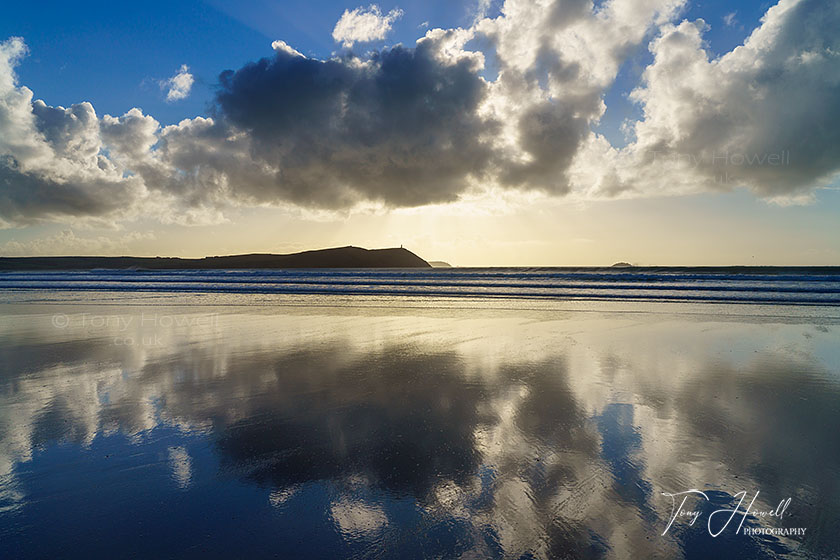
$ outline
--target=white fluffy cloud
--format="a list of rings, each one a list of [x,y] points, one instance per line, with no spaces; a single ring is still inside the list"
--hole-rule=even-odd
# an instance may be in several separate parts
[[[497,79],[489,84],[490,92],[486,107],[505,127],[496,142],[509,161],[497,172],[497,179],[503,186],[542,190],[554,194],[566,194],[583,186],[574,183],[569,173],[572,163],[592,134],[591,127],[604,113],[603,93],[611,85],[630,50],[641,43],[655,25],[668,21],[682,5],[682,0],[613,0],[596,7],[591,0],[556,1],[543,3],[526,0],[507,0],[498,18],[481,20],[474,28],[475,36],[488,38],[498,61],[499,73]]]
[[[356,43],[362,43],[380,40],[384,39],[390,30],[393,23],[403,15],[403,11],[397,7],[383,16],[378,5],[372,4],[368,8],[358,7],[352,10],[345,10],[335,26],[332,35],[334,40],[346,47],[351,47]]]
[[[276,40],[272,42],[271,46],[275,51],[297,56],[303,57],[304,55],[289,45],[284,41],[280,40]]]
[[[282,205],[335,210],[371,203],[391,208],[446,203],[485,192],[537,191],[586,199],[664,195],[749,188],[760,197],[781,201],[800,200],[834,180],[840,168],[840,12],[840,5],[812,0],[782,0],[770,10],[742,46],[713,58],[704,43],[705,21],[679,21],[683,0],[612,0],[596,5],[590,0],[506,0],[498,17],[482,19],[469,28],[429,29],[413,48],[398,46],[360,57],[348,52],[326,60],[306,57],[283,41],[273,42],[274,55],[221,74],[212,118],[199,116],[167,127],[135,107],[119,117],[98,117],[89,102],[66,107],[49,107],[18,82],[13,70],[27,51],[22,39],[13,38],[0,45],[0,225],[85,219],[117,221],[150,214],[166,222],[205,223],[224,219],[224,210],[237,205]],[[642,108],[642,118],[625,126],[632,135],[629,145],[617,149],[593,130],[606,109],[603,97],[631,52],[646,44],[654,58],[630,98]],[[380,31],[361,25],[338,28],[337,40],[366,40]],[[389,19],[373,7],[345,13],[354,16],[372,11],[378,21]],[[484,66],[493,57],[493,73]]]
[[[624,150],[615,150],[596,139],[579,156],[581,181],[598,186],[594,192],[640,195],[729,190],[739,186],[748,188],[760,196],[782,202],[806,198],[813,189],[831,184],[840,169],[840,37],[835,31],[840,23],[840,4],[804,0],[783,0],[767,12],[760,25],[741,46],[717,58],[710,58],[703,37],[709,26],[702,20],[663,24],[657,37],[649,44],[655,60],[643,73],[643,83],[630,96],[643,107],[644,117],[630,127],[636,140]]]
[[[32,90],[17,85],[14,67],[27,50],[21,38],[12,38],[0,44],[0,225],[27,223],[38,219],[86,218],[107,219],[123,213],[145,195],[145,187],[141,178],[126,175],[103,154],[98,119],[91,104],[86,102],[75,104],[69,108],[48,106],[39,100],[33,101]]]
[[[180,100],[185,98],[190,94],[194,81],[194,77],[189,71],[189,67],[184,63],[175,75],[161,83],[161,87],[166,90],[166,100],[170,102]]]

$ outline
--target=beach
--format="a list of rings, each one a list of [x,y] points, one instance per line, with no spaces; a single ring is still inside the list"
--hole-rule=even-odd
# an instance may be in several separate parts
[[[840,521],[840,445],[834,424],[840,415],[840,313],[835,305],[748,304],[510,297],[500,298],[324,293],[227,293],[117,290],[19,289],[4,291],[0,325],[0,555],[4,557],[138,557],[577,558],[831,557],[840,545],[835,528]]]

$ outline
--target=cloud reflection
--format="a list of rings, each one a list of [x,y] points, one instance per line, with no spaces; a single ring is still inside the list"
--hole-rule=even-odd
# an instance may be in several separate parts
[[[38,471],[39,451],[55,445],[76,446],[82,454],[99,438],[122,433],[130,446],[154,445],[160,429],[174,430],[187,440],[165,440],[164,459],[175,490],[188,491],[210,470],[223,482],[230,476],[267,491],[266,502],[282,516],[299,500],[313,500],[307,488],[324,488],[328,502],[318,522],[331,527],[348,543],[365,543],[366,551],[416,552],[421,543],[439,542],[444,555],[456,550],[484,557],[613,557],[690,556],[711,545],[750,557],[784,554],[800,546],[820,555],[837,549],[840,539],[828,527],[840,522],[839,445],[831,426],[840,405],[836,367],[813,353],[822,338],[831,339],[837,327],[719,322],[712,318],[682,320],[679,335],[660,318],[535,321],[490,315],[478,325],[452,316],[401,317],[379,310],[361,316],[231,313],[222,318],[221,334],[188,327],[166,333],[168,344],[153,348],[113,346],[107,332],[57,331],[43,318],[0,323],[0,355],[9,358],[0,384],[0,514],[26,506],[30,489],[20,481],[20,467]],[[679,525],[663,538],[671,504],[660,492],[711,486],[722,504],[739,490],[761,491],[760,502],[792,497],[795,505],[782,525],[809,527],[809,540],[737,535],[714,541],[700,526]],[[215,467],[188,449],[192,437],[212,444]],[[683,344],[700,336],[705,347],[693,349]],[[660,345],[639,344],[656,338]]]

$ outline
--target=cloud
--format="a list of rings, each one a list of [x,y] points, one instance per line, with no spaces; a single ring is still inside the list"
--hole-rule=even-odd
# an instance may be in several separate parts
[[[167,90],[166,99],[169,102],[185,99],[189,95],[194,82],[194,77],[189,71],[189,67],[184,63],[175,75],[168,79],[161,82],[161,87]]]
[[[502,186],[541,191],[554,195],[564,195],[586,187],[574,182],[571,172],[574,161],[592,135],[591,128],[605,112],[604,93],[613,83],[621,65],[658,22],[668,21],[683,3],[672,0],[614,0],[596,8],[590,0],[559,1],[544,5],[518,0],[507,0],[497,18],[479,20],[474,29],[477,38],[489,42],[484,50],[493,54],[499,67],[498,77],[491,83],[487,110],[505,125],[497,141],[498,150],[505,155],[495,177]]]
[[[413,49],[396,47],[378,52],[365,61],[352,56],[324,61],[303,58],[278,51],[273,59],[265,59],[221,75],[217,110],[225,125],[248,133],[248,153],[266,169],[263,181],[236,182],[236,194],[259,201],[288,200],[304,205],[342,207],[363,199],[380,201],[392,206],[410,206],[454,200],[471,176],[480,176],[489,165],[493,154],[490,142],[496,123],[476,113],[488,90],[473,59],[463,58],[442,62],[438,57],[439,42],[425,38]]]
[[[475,23],[487,17],[490,10],[491,4],[491,0],[478,0],[473,17]]]
[[[289,45],[284,41],[280,40],[276,40],[271,43],[271,48],[278,52],[283,52],[290,55],[298,56],[303,57],[304,55]]]
[[[736,16],[736,12],[732,12],[727,14],[722,18],[724,23],[727,27],[731,27],[735,25],[737,23]]]
[[[119,116],[98,116],[90,102],[51,108],[18,83],[13,70],[27,52],[19,37],[0,43],[0,227],[44,221],[96,220],[114,223],[152,214],[162,221],[190,224],[220,222],[231,207],[259,205],[339,211],[368,206],[393,208],[452,203],[467,196],[567,196],[579,199],[673,195],[747,188],[764,199],[785,202],[807,200],[813,190],[831,183],[840,169],[840,38],[834,31],[840,24],[840,6],[815,0],[783,0],[767,11],[759,27],[739,47],[714,58],[706,49],[704,20],[679,21],[684,0],[568,0],[539,4],[523,0],[507,0],[496,17],[484,18],[467,28],[430,29],[411,47],[398,45],[360,56],[347,52],[325,59],[307,57],[280,39],[272,43],[274,55],[222,73],[210,113],[166,126],[136,107]],[[605,95],[628,58],[646,45],[653,56],[629,98],[641,108],[642,117],[625,125],[631,140],[617,148],[595,129],[606,110]],[[375,37],[398,16],[373,7],[346,12],[336,27],[336,39],[353,43]]]
[[[0,246],[0,253],[4,256],[51,256],[112,253],[129,250],[132,244],[140,241],[156,239],[152,232],[131,232],[117,236],[78,237],[72,229],[67,229],[51,235],[26,241],[10,241]]]
[[[630,95],[644,110],[644,118],[632,126],[636,141],[623,152],[615,153],[613,189],[638,193],[724,191],[743,185],[761,197],[779,201],[804,200],[814,188],[830,185],[840,168],[840,37],[834,31],[840,23],[840,5],[806,0],[784,0],[770,9],[743,45],[715,59],[706,50],[703,36],[709,26],[702,20],[663,25],[657,38],[649,45],[655,61],[643,71],[643,84]]]
[[[48,106],[41,100],[33,101],[33,92],[24,86],[18,86],[14,68],[27,51],[22,38],[12,38],[0,44],[0,225],[24,224],[39,220],[96,218],[106,220],[115,219],[145,195],[145,187],[139,178],[125,175],[103,154],[98,119],[90,103],[77,103],[68,108]]]
[[[356,43],[362,43],[383,40],[391,29],[392,24],[403,15],[403,11],[397,7],[383,16],[378,5],[372,3],[368,8],[358,7],[352,10],[345,10],[335,26],[332,35],[333,39],[345,47],[351,47]]]

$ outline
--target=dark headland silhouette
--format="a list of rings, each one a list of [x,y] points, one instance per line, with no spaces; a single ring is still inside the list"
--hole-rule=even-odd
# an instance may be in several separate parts
[[[196,269],[269,269],[292,268],[430,268],[429,263],[403,247],[370,250],[351,246],[287,254],[250,254],[196,258],[158,257],[128,257],[78,256],[56,257],[0,257],[0,270],[67,270],[122,269],[171,270]]]

